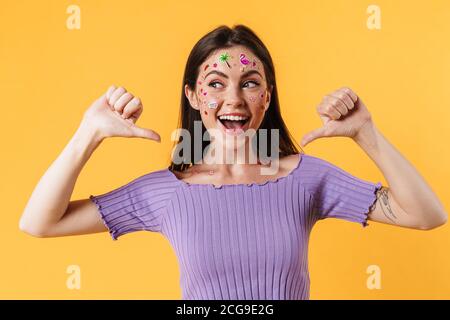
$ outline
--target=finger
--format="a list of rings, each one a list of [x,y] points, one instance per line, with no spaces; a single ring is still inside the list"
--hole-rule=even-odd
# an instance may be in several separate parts
[[[114,109],[120,113],[122,113],[123,109],[127,103],[128,104],[133,98],[133,96],[131,93],[127,92],[126,92],[116,101],[114,105]]]
[[[325,137],[325,127],[321,127],[319,128],[314,130],[304,135],[301,141],[301,146],[303,147],[314,140],[318,139],[319,138]]]
[[[111,95],[110,100],[109,98],[109,103],[111,106],[115,106],[114,105],[121,96],[126,92],[125,88],[121,87],[120,87],[115,90],[114,91]]]
[[[134,123],[135,123],[142,113],[143,112],[143,108],[142,107],[140,108],[135,112],[129,116],[130,117],[124,120],[130,121]]]
[[[108,89],[106,93],[106,97],[108,100],[108,102],[110,98],[112,93],[116,90],[116,86],[115,85],[111,85]]]
[[[154,131],[149,129],[143,128],[134,125],[130,128],[132,128],[132,130],[134,137],[138,137],[147,139],[154,140],[160,142],[161,140],[159,134]]]
[[[329,99],[329,100],[333,106],[337,109],[341,116],[346,115],[349,111],[347,108],[347,107],[344,102],[340,99],[339,99],[334,96],[330,96]]]
[[[326,98],[317,108],[317,112],[321,115],[328,117],[329,117],[334,120],[339,119],[341,116],[340,112],[333,106],[329,98]]]
[[[356,101],[357,103],[358,97],[351,89],[347,87],[344,87],[340,89],[347,94],[348,95],[349,95],[355,105]]]
[[[347,94],[343,92],[338,90],[337,92],[331,94],[331,96],[335,97],[343,101],[347,109],[349,110],[353,109],[354,105],[352,100]]]
[[[142,106],[139,98],[135,97],[131,100],[131,101],[127,103],[123,110],[122,115],[123,118],[126,119],[135,114],[138,110],[142,108]]]

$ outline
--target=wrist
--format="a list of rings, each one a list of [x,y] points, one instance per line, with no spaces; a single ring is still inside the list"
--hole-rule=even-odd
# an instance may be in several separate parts
[[[72,140],[75,145],[79,148],[84,149],[88,151],[94,151],[103,140],[104,139],[101,135],[96,129],[89,126],[85,123],[83,121],[75,133]]]
[[[362,147],[367,148],[375,148],[377,144],[377,134],[378,132],[376,127],[373,122],[373,121],[370,120],[363,124],[363,125],[358,132],[353,138],[353,139],[356,143]]]

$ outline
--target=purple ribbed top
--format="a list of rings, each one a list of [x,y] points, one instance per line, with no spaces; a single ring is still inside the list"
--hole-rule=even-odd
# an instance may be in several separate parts
[[[320,158],[300,153],[298,164],[288,175],[265,183],[212,185],[214,184],[191,184],[179,179],[168,169],[159,170],[144,175],[123,186],[104,194],[89,197],[96,205],[114,241],[123,234],[141,230],[160,232],[171,244],[176,254],[180,269],[180,283],[182,290],[182,299],[236,299],[254,300],[279,299],[286,300],[309,299],[308,245],[311,229],[318,220],[330,217],[343,219],[367,225],[367,212],[376,199],[376,191],[381,187],[381,183],[373,183],[359,178]]]

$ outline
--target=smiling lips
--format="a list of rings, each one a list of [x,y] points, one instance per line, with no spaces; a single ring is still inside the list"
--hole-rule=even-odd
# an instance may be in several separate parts
[[[246,126],[248,122],[249,118],[247,115],[239,113],[230,113],[226,114],[220,115],[218,117],[218,122],[224,127],[224,131],[228,134],[239,134],[245,131]]]

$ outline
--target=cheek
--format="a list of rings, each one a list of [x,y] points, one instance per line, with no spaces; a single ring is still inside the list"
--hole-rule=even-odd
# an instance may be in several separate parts
[[[265,109],[265,93],[264,91],[260,91],[249,96],[249,103],[253,109]]]
[[[201,115],[202,121],[203,123],[206,128],[210,128],[215,126],[213,122],[214,122],[214,110],[209,109],[206,105],[202,103],[201,110]]]
[[[203,96],[200,97],[200,100],[201,106],[206,109],[202,112],[205,114],[210,113],[214,113],[214,110],[218,109],[221,100],[219,96],[209,93],[207,95]]]
[[[216,113],[216,109],[218,109],[219,102],[218,97],[212,96],[211,95],[208,99],[208,95],[205,97],[200,97],[200,101],[201,113],[205,116],[213,115]],[[209,122],[209,116],[208,119],[204,119]]]
[[[266,91],[262,90],[261,91],[253,93],[248,96],[248,105],[251,111],[252,117],[252,122],[251,127],[255,128],[260,126],[265,114],[265,92]]]
[[[260,103],[262,109],[265,109],[265,99],[266,101],[265,97],[266,99],[265,95],[265,91],[261,92],[260,92],[258,96],[258,99]]]
[[[206,85],[205,84],[204,82],[200,81],[198,81],[198,85],[197,94],[199,98],[203,98],[208,96],[209,95],[209,91],[210,87]]]
[[[197,92],[197,94],[199,97],[203,97],[207,96],[208,93],[207,90],[206,90],[202,87],[201,86]]]
[[[205,85],[202,81],[199,81],[197,82],[199,86],[197,90],[198,97],[200,101],[200,109],[202,114],[206,117],[203,121],[209,121],[209,117],[208,117],[210,114],[214,114],[214,104],[210,103],[216,101],[215,97],[211,96],[211,95],[208,89],[209,87]]]

